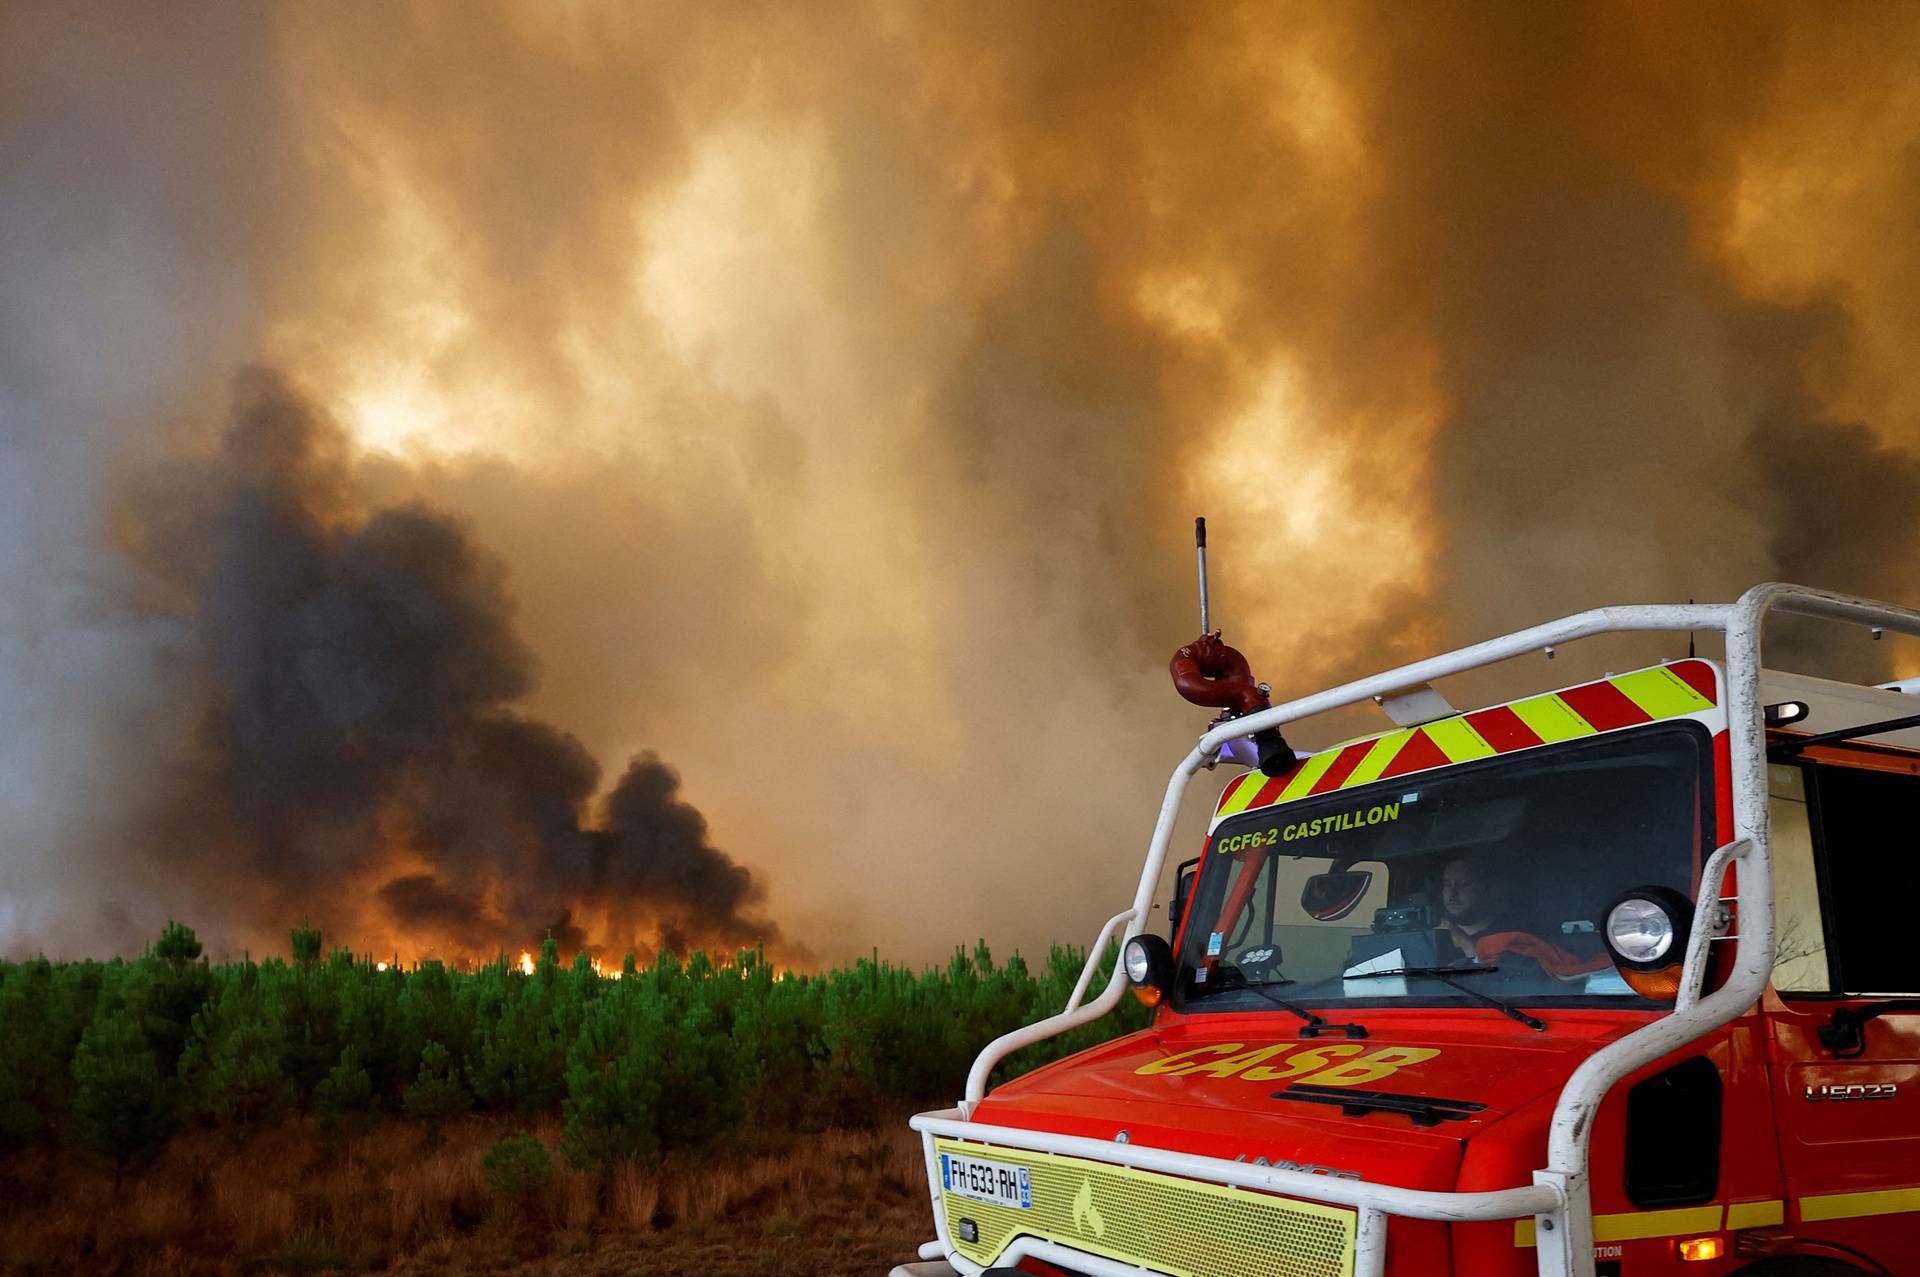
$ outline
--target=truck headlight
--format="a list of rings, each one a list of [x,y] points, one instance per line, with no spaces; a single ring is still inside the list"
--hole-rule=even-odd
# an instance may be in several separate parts
[[[1633,889],[1617,898],[1607,910],[1602,931],[1606,945],[1624,980],[1645,998],[1669,1002],[1678,996],[1687,940],[1693,925],[1693,905],[1684,895],[1663,886],[1648,886]]]
[[[1129,938],[1122,950],[1122,965],[1135,997],[1149,1007],[1158,1006],[1164,999],[1172,984],[1175,963],[1168,941],[1157,935],[1143,934]]]
[[[1675,937],[1674,920],[1659,902],[1643,897],[1631,897],[1614,905],[1607,918],[1607,940],[1616,955],[1635,964],[1649,963],[1665,957],[1672,948]]]

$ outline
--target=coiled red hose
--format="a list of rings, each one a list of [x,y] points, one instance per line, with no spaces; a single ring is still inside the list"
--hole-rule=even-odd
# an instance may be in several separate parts
[[[1204,635],[1178,649],[1170,663],[1170,673],[1177,691],[1184,699],[1201,706],[1228,710],[1238,717],[1269,706],[1269,698],[1253,678],[1246,658],[1236,649],[1223,643],[1218,633]]]

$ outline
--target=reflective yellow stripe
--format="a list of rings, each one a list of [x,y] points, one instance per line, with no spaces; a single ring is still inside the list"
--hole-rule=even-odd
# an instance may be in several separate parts
[[[1305,761],[1290,779],[1276,801],[1288,801],[1305,795],[1325,774],[1340,751],[1336,749],[1316,754]]]
[[[1726,1227],[1730,1230],[1777,1226],[1784,1224],[1784,1202],[1780,1200],[1729,1203],[1727,1209]]]
[[[1680,1236],[1720,1231],[1722,1218],[1722,1207],[1711,1206],[1603,1215],[1593,1217],[1593,1238],[1596,1243]],[[1515,1219],[1514,1241],[1515,1247],[1532,1247],[1536,1245],[1534,1219]]]
[[[1293,773],[1280,793],[1273,801],[1278,802],[1303,796],[1326,772],[1340,751],[1335,749],[1306,758]],[[1214,823],[1247,810],[1269,778],[1257,772],[1247,774],[1243,784],[1217,806],[1214,818]]]
[[[1246,774],[1233,794],[1218,806],[1217,816],[1224,817],[1236,814],[1246,809],[1251,803],[1268,778],[1258,771]]]
[[[1558,695],[1543,695],[1512,703],[1509,708],[1547,744],[1596,733],[1596,729]]]
[[[1721,1231],[1721,1207],[1713,1206],[1693,1208],[1594,1216],[1594,1241],[1601,1242],[1636,1240]],[[1802,1223],[1920,1211],[1920,1187],[1801,1197],[1794,1202]],[[1784,1223],[1784,1202],[1778,1199],[1730,1203],[1725,1209],[1724,1229],[1731,1230],[1779,1226]],[[1537,1245],[1533,1219],[1514,1220],[1514,1243],[1518,1248]]]
[[[1492,756],[1497,752],[1464,718],[1453,718],[1427,724],[1423,730],[1450,762],[1459,763]]]
[[[1722,1221],[1722,1208],[1716,1205],[1702,1207],[1596,1216],[1594,1224],[1594,1238],[1596,1242],[1620,1241],[1683,1235],[1720,1230]]]
[[[1607,680],[1653,718],[1660,719],[1680,716],[1712,708],[1712,702],[1700,694],[1667,667],[1655,668],[1615,677]]]
[[[1414,729],[1404,729],[1379,739],[1340,786],[1345,789],[1377,780],[1414,734]]]
[[[1920,1211],[1920,1187],[1911,1188],[1825,1195],[1797,1198],[1795,1202],[1801,1221],[1809,1222],[1897,1213]]]

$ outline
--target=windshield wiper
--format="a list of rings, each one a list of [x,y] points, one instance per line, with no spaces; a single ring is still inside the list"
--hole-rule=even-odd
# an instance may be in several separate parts
[[[1292,984],[1291,980],[1257,983],[1249,981],[1235,968],[1216,968],[1216,971],[1232,970],[1232,977],[1191,990],[1188,995],[1189,999],[1197,999],[1218,992],[1243,990],[1252,992],[1305,1021],[1298,1035],[1304,1038],[1313,1038],[1325,1033],[1341,1032],[1352,1038],[1365,1038],[1369,1036],[1365,1027],[1356,1023],[1331,1023],[1321,1016],[1268,991],[1267,984],[1272,983]]]
[[[1445,1121],[1464,1120],[1488,1106],[1478,1102],[1297,1083],[1270,1094],[1270,1098],[1339,1106],[1344,1116],[1362,1116],[1370,1111],[1405,1114],[1415,1126],[1430,1127]]]
[[[1475,966],[1435,967],[1412,967],[1364,972],[1351,975],[1343,975],[1342,979],[1364,979],[1391,976],[1421,975],[1432,976],[1472,998],[1501,1011],[1505,1015],[1539,1032],[1546,1032],[1548,1026],[1542,1021],[1507,1003],[1457,982],[1452,976],[1488,973],[1498,970],[1497,964]]]

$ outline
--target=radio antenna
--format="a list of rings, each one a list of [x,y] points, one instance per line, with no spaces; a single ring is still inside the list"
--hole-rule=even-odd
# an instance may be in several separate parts
[[[1195,517],[1195,527],[1201,634],[1211,634],[1208,591],[1206,521],[1204,517]]]

